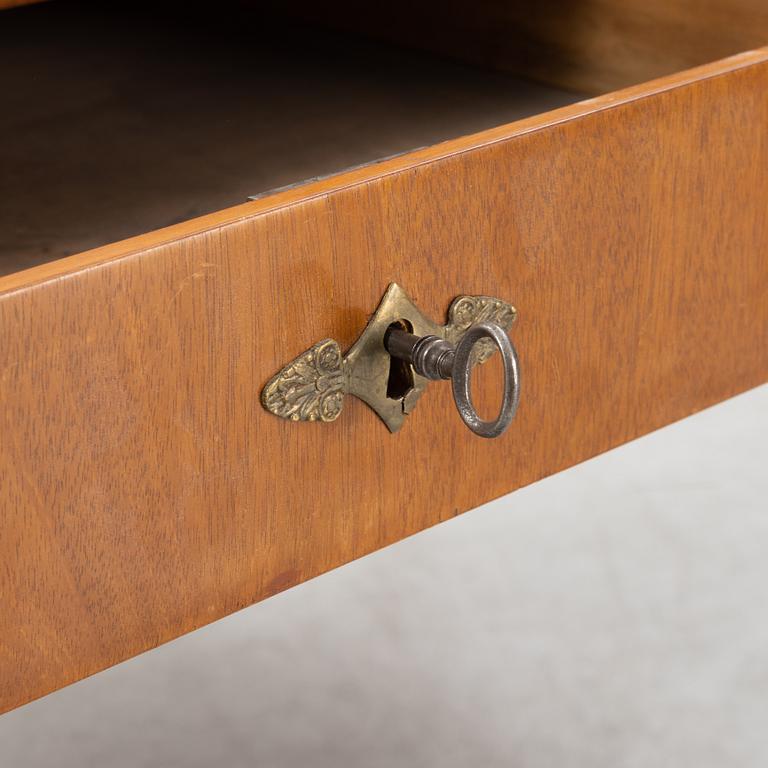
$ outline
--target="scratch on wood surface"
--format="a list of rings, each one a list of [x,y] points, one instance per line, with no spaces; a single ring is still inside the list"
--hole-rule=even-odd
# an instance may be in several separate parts
[[[200,265],[198,270],[189,275],[181,281],[178,288],[168,303],[168,308],[172,305],[187,287],[191,285],[194,281],[209,275],[209,270],[215,270],[218,266],[215,264],[205,262]]]

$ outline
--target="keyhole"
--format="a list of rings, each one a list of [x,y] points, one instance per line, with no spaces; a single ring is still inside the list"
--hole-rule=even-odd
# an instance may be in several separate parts
[[[413,371],[411,365],[403,360],[390,356],[390,368],[387,383],[387,397],[396,400],[401,400],[414,387]],[[390,324],[388,329],[398,329],[409,333],[413,333],[413,326],[407,319],[400,319]]]

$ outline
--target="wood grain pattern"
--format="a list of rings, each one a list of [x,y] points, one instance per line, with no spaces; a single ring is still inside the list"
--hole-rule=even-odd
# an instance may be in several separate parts
[[[493,67],[520,73],[579,92],[597,94],[675,72],[768,44],[768,4],[763,0],[548,0],[478,0],[470,4],[463,0],[424,0],[418,3],[394,0],[376,7],[375,14],[366,3],[341,0],[322,5],[306,0],[295,0],[289,5],[274,3],[279,10],[319,24],[342,28]]]
[[[0,500],[0,709],[7,710],[362,555],[765,381],[768,376],[768,141],[767,50],[422,151],[151,234],[0,279]],[[259,388],[285,361],[326,335],[350,345],[393,278],[406,288],[424,311],[439,320],[458,293],[489,293],[510,299],[520,310],[514,336],[522,361],[524,392],[518,418],[504,438],[490,442],[471,436],[452,409],[450,387],[433,385],[400,433],[392,436],[369,409],[353,399],[333,424],[291,424],[267,414],[258,403]]]
[[[142,6],[115,12],[114,5],[54,2],[9,15],[0,26],[0,201],[0,274],[6,274],[238,204],[255,194],[532,115],[576,101],[577,96],[498,73],[494,75],[417,52],[406,52],[344,35],[274,24],[257,25],[248,10],[212,14],[207,6],[172,13],[153,7],[151,25]]]

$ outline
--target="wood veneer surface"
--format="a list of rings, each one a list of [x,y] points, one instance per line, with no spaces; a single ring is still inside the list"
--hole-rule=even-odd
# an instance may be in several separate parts
[[[16,10],[4,16],[0,25],[0,201],[0,274],[5,274],[244,202],[251,195],[503,123],[577,101],[577,95],[452,63],[332,33],[282,25],[249,9],[170,9],[109,3],[106,7],[63,2]]]
[[[768,378],[768,136],[768,52],[763,51],[469,137],[0,279],[0,501],[0,710],[9,709],[362,555],[763,382]],[[399,434],[391,436],[369,408],[352,399],[333,424],[293,424],[263,411],[257,395],[266,380],[286,361],[325,335],[351,345],[391,279],[401,283],[425,312],[439,319],[458,293],[490,293],[514,301],[520,313],[513,335],[521,356],[524,387],[519,415],[503,439],[485,441],[470,435],[453,410],[449,386],[432,386]]]

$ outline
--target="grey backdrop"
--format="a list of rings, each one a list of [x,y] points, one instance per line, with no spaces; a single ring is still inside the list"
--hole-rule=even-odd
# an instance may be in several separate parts
[[[350,565],[0,718],[0,767],[5,768],[111,766],[425,766],[492,766],[609,768],[767,766],[768,755],[768,387],[763,387]]]

